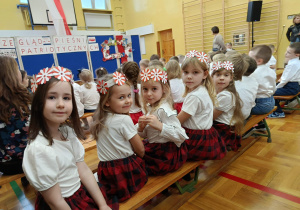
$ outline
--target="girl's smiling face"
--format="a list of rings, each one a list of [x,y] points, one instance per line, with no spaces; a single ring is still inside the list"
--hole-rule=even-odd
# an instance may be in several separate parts
[[[217,93],[221,92],[222,91],[227,87],[228,87],[233,78],[232,75],[231,71],[225,70],[226,69],[219,71],[213,74],[212,78],[215,85],[215,86]]]
[[[129,113],[130,108],[132,104],[131,91],[131,89],[129,85],[125,84],[120,86],[116,85],[113,86],[112,94],[108,100],[105,105],[110,108],[111,111],[115,113],[121,114],[125,114]]]

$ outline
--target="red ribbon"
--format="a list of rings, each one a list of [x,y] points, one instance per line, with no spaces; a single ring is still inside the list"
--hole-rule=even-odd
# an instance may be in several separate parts
[[[61,4],[60,0],[54,0],[54,2],[63,20],[66,32],[66,35],[71,35],[71,32],[68,26],[64,12],[64,11]]]

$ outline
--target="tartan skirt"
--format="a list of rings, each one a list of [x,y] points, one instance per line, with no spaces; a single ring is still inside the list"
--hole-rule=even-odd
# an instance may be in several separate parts
[[[225,143],[227,147],[230,147],[232,151],[237,151],[240,146],[241,148],[241,137],[235,133],[233,127],[230,126],[225,124],[214,121],[213,124],[213,125],[217,131],[218,131],[221,138]]]
[[[187,158],[187,148],[185,142],[182,143],[180,147],[177,147],[175,143],[171,142],[163,143],[149,143],[147,139],[145,140],[143,140],[143,141],[145,148],[145,153],[144,158],[146,165],[146,169],[149,175],[164,175],[168,173],[174,171],[178,169],[186,162]]]
[[[148,177],[144,161],[139,157],[135,155],[126,158],[109,161],[100,161],[98,167],[98,178],[99,182],[103,185],[107,196],[107,200],[112,200],[115,195],[120,203],[130,198],[132,194],[139,191],[148,181]]]
[[[140,117],[143,116],[143,112],[141,111],[137,113],[130,113],[130,116],[134,124],[137,124]]]
[[[72,210],[76,210],[89,209],[89,210],[96,209],[98,210],[99,209],[97,205],[94,201],[91,196],[83,185],[81,183],[81,187],[71,196],[63,199],[65,199],[65,200]],[[35,209],[38,210],[50,210],[50,208],[48,204],[46,202],[41,194],[38,191],[37,196],[35,203]],[[110,205],[107,203],[112,209],[117,209],[119,208],[118,203],[113,204]],[[105,197],[105,194],[102,195]],[[102,187],[100,186],[99,186],[100,188]]]
[[[220,138],[218,133],[215,128],[212,127],[208,130],[194,130],[186,128],[184,128],[189,138],[185,141],[187,145],[188,153],[188,160],[219,160],[223,158],[226,154],[226,149],[225,144],[221,138]]]
[[[182,103],[174,103],[174,105],[173,105],[175,110],[177,110],[177,114],[179,114],[181,111],[183,105],[183,101]]]

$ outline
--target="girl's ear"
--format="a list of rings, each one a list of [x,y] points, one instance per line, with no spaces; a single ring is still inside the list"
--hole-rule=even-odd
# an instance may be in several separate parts
[[[107,100],[105,104],[105,106],[109,107],[110,105],[109,100]]]
[[[203,79],[206,79],[209,73],[209,71],[207,70],[203,72],[205,73],[204,74]]]

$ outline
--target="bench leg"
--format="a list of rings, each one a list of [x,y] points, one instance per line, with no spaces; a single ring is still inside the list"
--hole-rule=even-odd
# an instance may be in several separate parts
[[[270,143],[272,142],[270,129],[269,129],[268,125],[265,118],[264,120],[263,118],[263,121],[267,131],[267,134],[257,133],[253,133],[254,136],[261,136],[268,137],[267,142]]]
[[[296,108],[292,107],[288,108],[290,107],[282,107],[283,110],[300,110],[300,108],[294,107]],[[297,101],[299,106],[300,106],[300,100],[298,96],[295,97]]]
[[[188,184],[182,187],[180,185],[178,181],[175,182],[176,186],[181,194],[184,194],[186,192],[190,192],[190,193],[195,190],[194,186],[196,185],[198,181],[199,171],[199,167],[197,167],[196,170],[194,178],[194,180]]]

